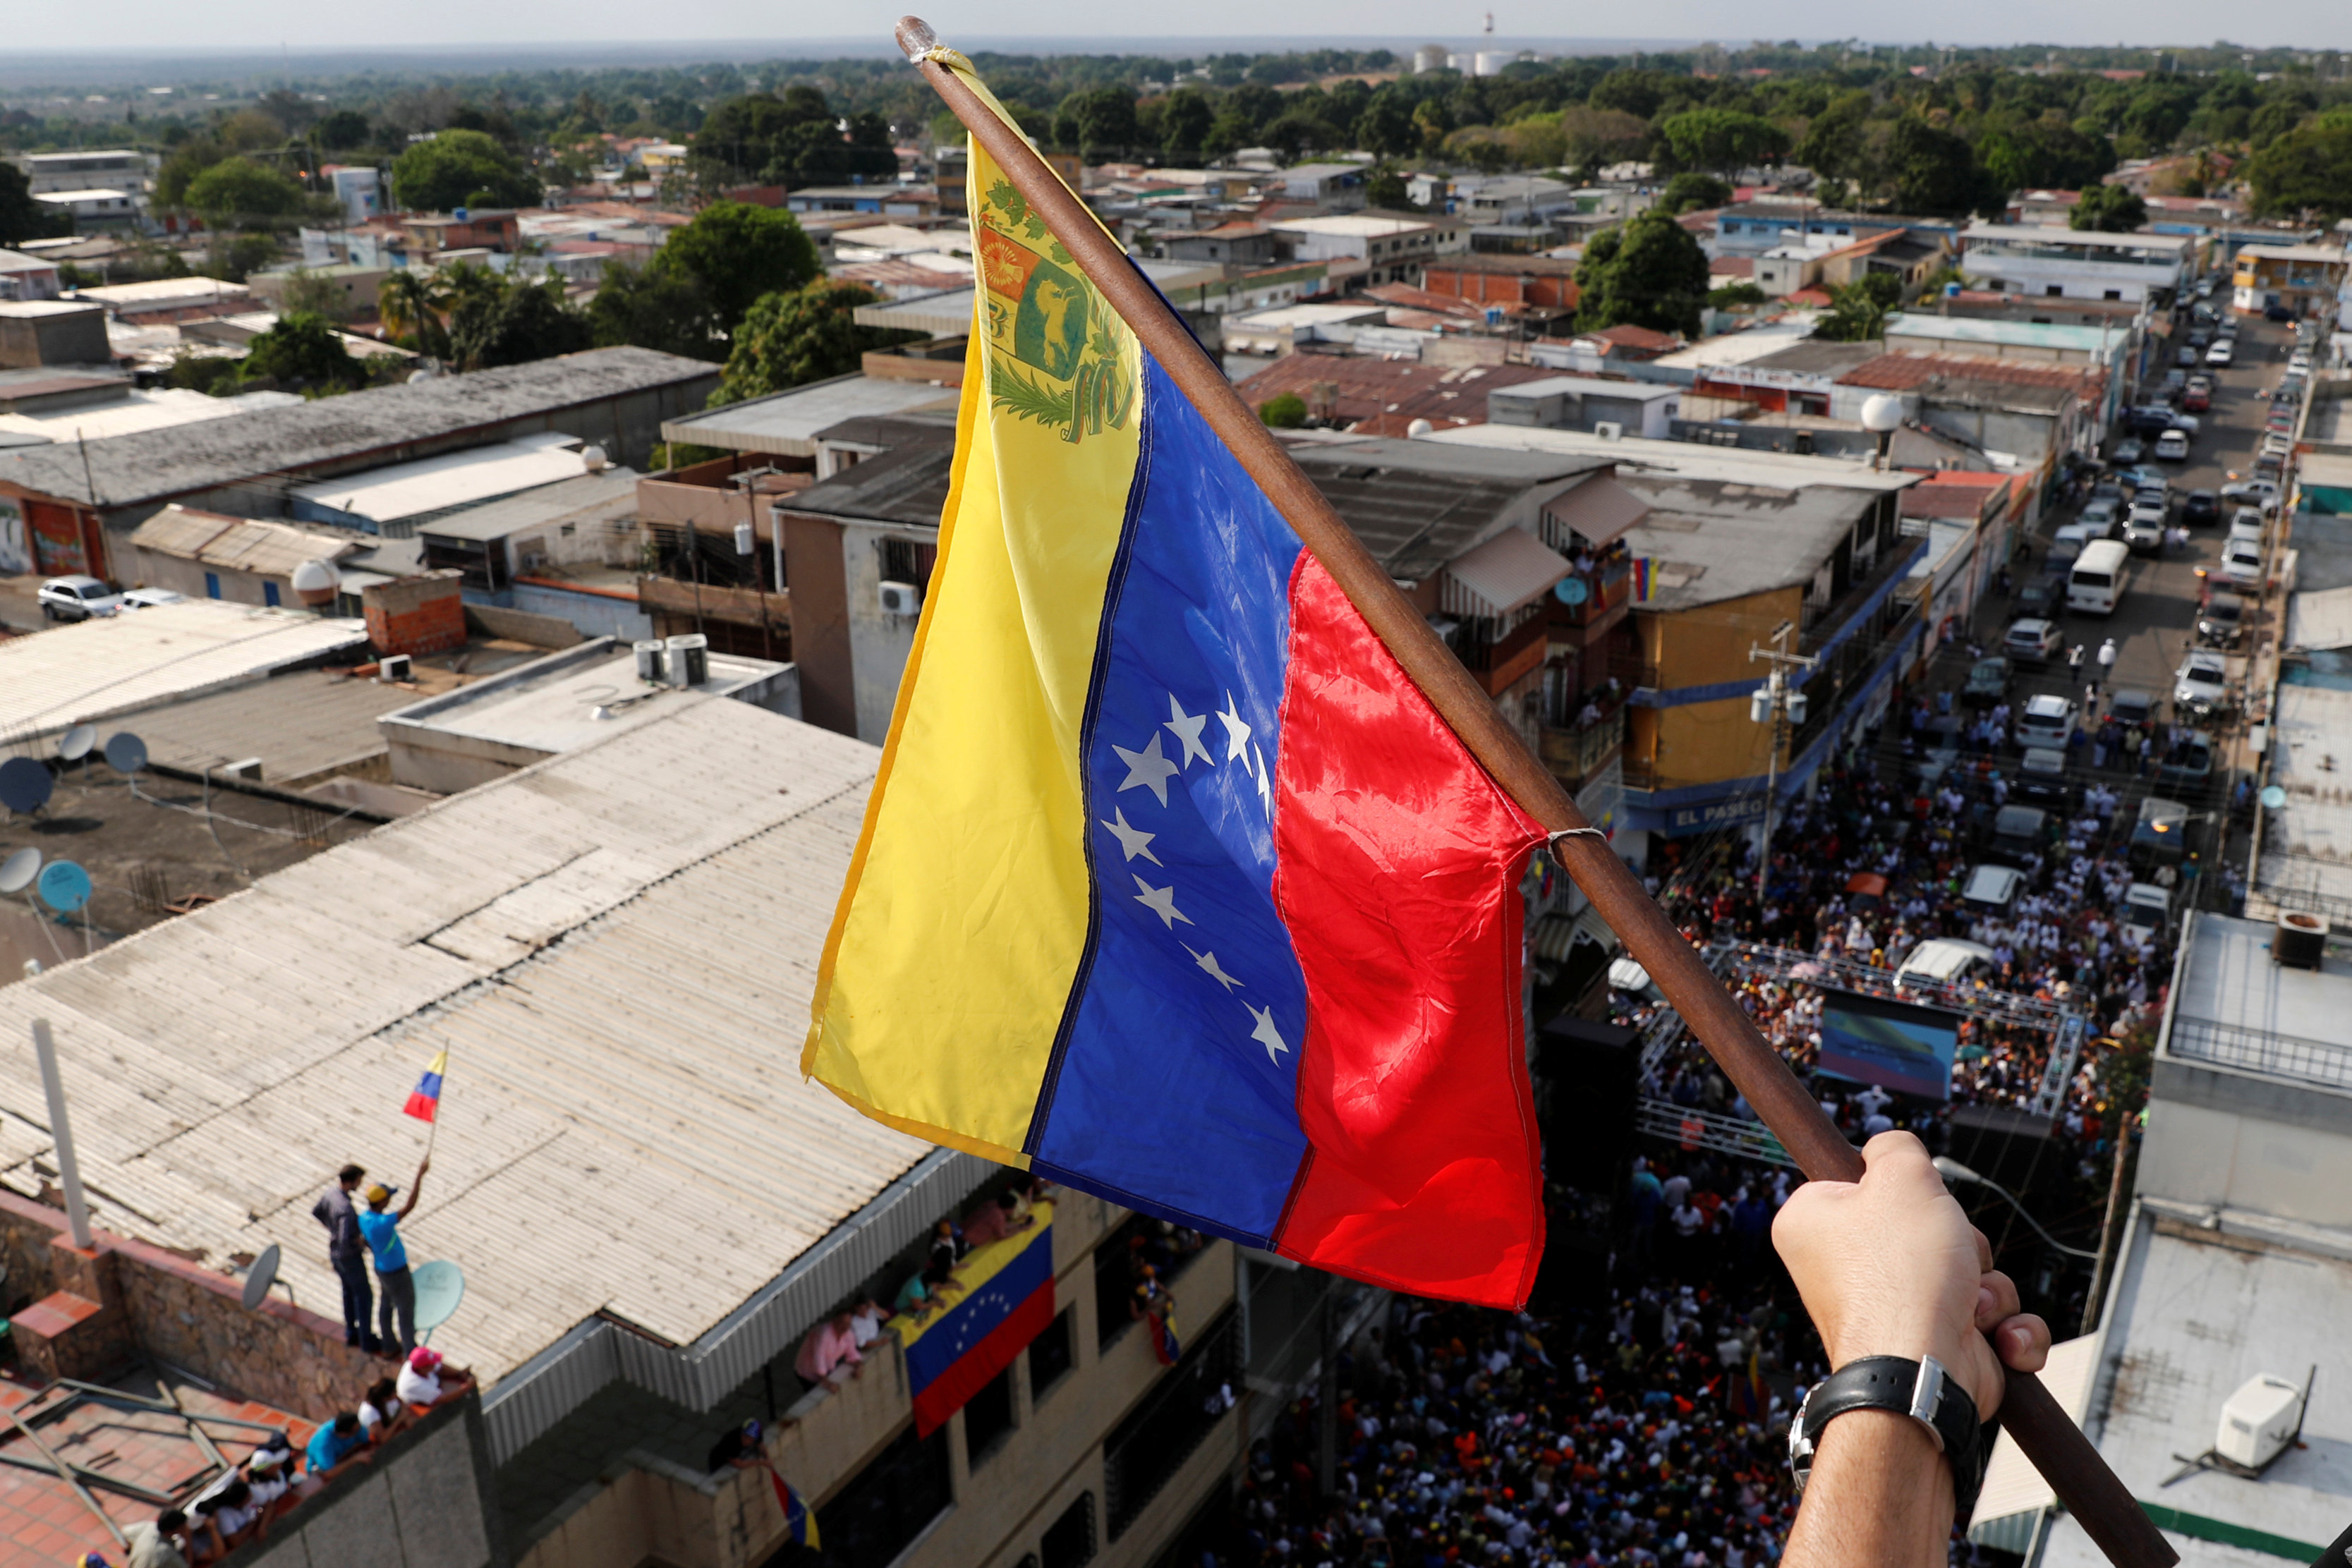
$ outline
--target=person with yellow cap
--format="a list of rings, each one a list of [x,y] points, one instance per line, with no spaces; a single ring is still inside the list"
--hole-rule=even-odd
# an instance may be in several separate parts
[[[369,1186],[364,1193],[368,1211],[356,1216],[356,1223],[373,1255],[380,1295],[379,1327],[383,1354],[403,1359],[415,1348],[415,1296],[414,1280],[397,1227],[412,1213],[420,1197],[422,1181],[430,1166],[429,1156],[421,1161],[405,1202],[396,1214],[386,1211],[396,1189],[379,1183]]]

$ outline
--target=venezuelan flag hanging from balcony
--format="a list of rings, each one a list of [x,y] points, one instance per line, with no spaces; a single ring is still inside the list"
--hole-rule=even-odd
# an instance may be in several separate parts
[[[918,1434],[927,1437],[1004,1370],[1055,1317],[1050,1202],[1040,1202],[1032,1210],[1038,1222],[1026,1229],[973,1249],[958,1268],[955,1286],[947,1288],[948,1307],[920,1322],[901,1315],[890,1323],[904,1347]]]
[[[848,1102],[889,1124],[1203,1230],[1400,1290],[1502,1304],[1524,1301],[1541,1251],[1539,1176],[1521,1017],[1521,874],[1543,832],[1489,779],[1268,499],[977,141],[969,162],[978,290],[940,556],[865,823],[823,961],[803,1066]]]

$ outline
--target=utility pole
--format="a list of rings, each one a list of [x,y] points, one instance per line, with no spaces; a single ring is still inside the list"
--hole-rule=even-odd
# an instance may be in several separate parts
[[[1752,644],[1748,662],[1769,661],[1771,668],[1765,685],[1751,695],[1751,721],[1768,727],[1768,777],[1757,877],[1757,894],[1759,902],[1765,897],[1768,883],[1779,758],[1790,725],[1801,726],[1804,720],[1807,699],[1803,692],[1791,689],[1788,674],[1792,669],[1809,671],[1817,666],[1819,657],[1789,653],[1787,644],[1796,630],[1794,621],[1783,620],[1771,633],[1771,649]]]

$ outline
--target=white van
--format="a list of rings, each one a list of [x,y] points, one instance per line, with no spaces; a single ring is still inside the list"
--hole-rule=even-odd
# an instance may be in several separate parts
[[[2070,571],[2068,580],[2068,608],[2074,612],[2105,615],[2112,612],[2122,596],[2128,550],[2124,542],[2099,539],[2084,547]]]
[[[1975,942],[1946,938],[1933,938],[1919,943],[1897,971],[1895,983],[1899,987],[1925,982],[1958,986],[1993,971],[1995,956],[1990,948]]]

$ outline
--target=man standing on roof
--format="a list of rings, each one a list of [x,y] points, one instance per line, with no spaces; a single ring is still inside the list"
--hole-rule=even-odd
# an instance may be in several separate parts
[[[341,1285],[343,1322],[347,1345],[374,1354],[380,1343],[370,1328],[373,1304],[365,1246],[359,1228],[352,1196],[366,1174],[362,1166],[351,1163],[339,1171],[337,1183],[321,1196],[310,1212],[328,1232],[331,1264]]]
[[[397,1227],[412,1213],[421,1195],[421,1182],[430,1165],[429,1156],[421,1161],[408,1197],[396,1215],[385,1211],[395,1189],[378,1183],[366,1190],[367,1212],[355,1216],[356,1225],[374,1256],[374,1268],[383,1296],[379,1314],[383,1352],[395,1351],[404,1360],[416,1346],[415,1332],[415,1297],[414,1280]]]

